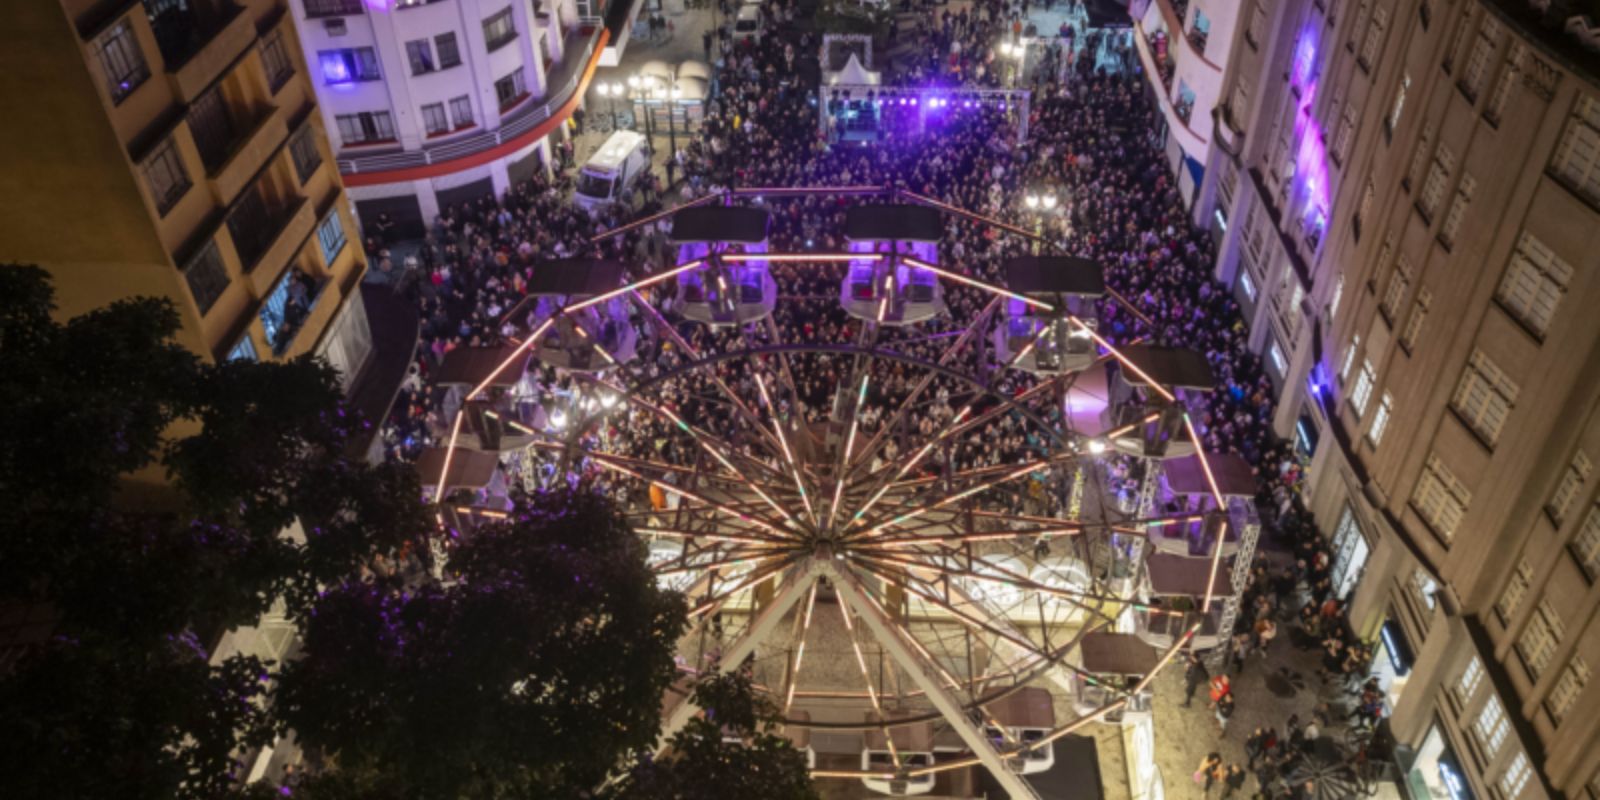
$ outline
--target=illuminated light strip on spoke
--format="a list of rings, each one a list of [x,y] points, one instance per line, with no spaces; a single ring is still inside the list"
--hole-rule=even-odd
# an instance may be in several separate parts
[[[791,554],[774,563],[761,568],[751,574],[741,581],[732,589],[726,589],[688,612],[688,617],[694,618],[720,605],[728,598],[751,587],[757,583],[766,580],[799,558],[799,554]],[[769,560],[779,557],[775,555],[762,557],[758,560]]]
[[[812,580],[810,587],[806,608],[803,617],[803,624],[795,654],[793,668],[790,675],[789,685],[784,705],[784,714],[787,715],[793,701],[800,674],[806,640],[806,636],[810,626],[817,592],[818,581]]]
[[[836,604],[844,621],[861,674],[866,685],[871,703],[880,720],[887,719],[880,702],[879,696],[872,682],[869,669],[856,636],[850,616],[851,612],[846,603],[841,602]],[[891,737],[885,729],[885,736],[896,771],[901,768],[900,757]]]
[[[869,383],[870,373],[863,374],[858,394],[857,401],[852,412],[852,418],[850,426],[832,501],[828,514],[828,527],[831,527],[842,498],[842,494],[854,444],[857,436],[861,411],[864,405]]]
[[[744,535],[729,533],[712,533],[688,530],[635,527],[633,532],[643,535],[649,535],[677,539],[702,539],[713,541],[765,545],[776,548],[782,545],[770,539],[749,535]]]
[[[696,269],[704,264],[704,260],[695,260],[665,271],[652,275],[630,284],[575,303],[565,308],[562,313],[567,314],[600,303],[643,287],[651,285],[690,270]]]
[[[520,355],[535,345],[544,332],[555,322],[556,315],[552,315],[537,327],[513,352],[510,356],[503,361],[477,386],[467,394],[467,400],[475,399]]]
[[[1093,438],[1100,439],[1110,439],[1118,437],[1128,433],[1134,430],[1140,426],[1152,423],[1160,418],[1160,413],[1148,415],[1140,421],[1128,424],[1108,431]]]
[[[447,493],[448,486],[447,481],[451,464],[456,447],[458,436],[465,413],[465,409],[459,409],[454,420],[449,441],[438,481],[435,502],[441,502]]]
[[[1176,397],[1107,340],[1096,332],[1093,328],[1074,315],[1068,314],[1065,318],[1094,340],[1098,345],[1106,350],[1120,362],[1145,381],[1149,388],[1169,401],[1175,401]]]
[[[815,524],[818,519],[803,482],[796,462],[788,445],[782,422],[766,388],[764,377],[760,372],[756,372],[755,377],[761,398],[770,414],[787,463],[789,464],[796,487],[804,504],[807,514]]]
[[[608,461],[591,453],[591,458],[602,467],[631,476],[663,490],[701,503],[736,518],[745,523],[762,529],[783,539],[791,537],[791,533],[760,519],[668,483],[648,477],[626,467]]]
[[[914,267],[931,271],[940,276],[995,294],[1020,301],[1026,304],[1045,310],[1055,310],[1052,304],[1037,300],[1018,293],[1012,292],[996,285],[972,278],[947,270],[917,259],[908,256],[901,259],[908,265]]]
[[[1209,464],[1206,453],[1188,414],[1185,412],[1183,416],[1185,427],[1195,446],[1197,457],[1219,511],[1224,510],[1226,505]],[[1206,590],[1201,609],[1202,613],[1209,612],[1214,596],[1216,580],[1229,523],[1225,518],[1217,531],[1217,540],[1213,549]]]
[[[901,479],[919,464],[933,448],[943,440],[943,436],[935,438],[924,444],[914,456],[902,466],[890,483],[880,488],[870,500],[859,510],[855,513],[851,522],[852,525],[860,523],[866,515],[889,490],[892,486],[893,482]],[[951,428],[959,424],[972,409],[970,402],[957,413],[950,424]]]
[[[738,254],[725,254],[720,257],[722,261],[730,263],[757,262],[796,263],[812,262],[833,263],[854,262],[858,261],[875,262],[883,260],[885,255],[878,253],[740,253]]]
[[[673,411],[665,406],[656,407],[635,400],[629,396],[629,401],[645,405],[667,416],[684,432],[689,434],[703,449],[711,455],[786,520],[795,523],[793,516],[732,464],[719,450],[708,443]]]
[[[913,519],[926,513],[956,502],[978,493],[1015,479],[1049,464],[1047,460],[1029,462],[1029,463],[995,480],[980,484],[944,498],[930,505],[924,506],[873,527],[866,532],[869,536],[877,534],[885,529]]]
[[[889,301],[894,289],[894,276],[891,274],[886,277],[883,296],[880,299],[876,317],[877,322],[882,323],[885,319]]]

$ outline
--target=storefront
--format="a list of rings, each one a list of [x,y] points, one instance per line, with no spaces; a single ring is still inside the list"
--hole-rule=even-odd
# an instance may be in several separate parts
[[[1363,573],[1370,554],[1370,546],[1356,520],[1353,508],[1347,501],[1343,508],[1331,542],[1332,560],[1330,572],[1334,593],[1339,599],[1347,601]]]
[[[1404,785],[1410,800],[1475,800],[1475,796],[1462,769],[1460,761],[1436,720],[1414,754],[1400,753],[1401,766],[1406,778]],[[1410,763],[1406,763],[1408,754]]]
[[[1401,624],[1391,613],[1386,619],[1381,628],[1369,675],[1378,679],[1380,687],[1385,694],[1386,709],[1393,709],[1403,689],[1415,659],[1414,650]]]

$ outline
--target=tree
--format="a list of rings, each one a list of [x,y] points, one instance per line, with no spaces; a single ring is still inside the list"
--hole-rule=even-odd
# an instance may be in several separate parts
[[[687,621],[681,596],[658,587],[637,534],[610,502],[585,490],[555,492],[522,500],[508,520],[473,529],[450,558],[453,582],[408,589],[393,583],[345,583],[320,598],[307,622],[301,657],[283,669],[276,704],[303,747],[322,755],[353,783],[377,774],[396,781],[403,796],[432,798],[532,796],[581,797],[600,784],[629,753],[652,745],[659,728],[661,698],[675,675],[674,649]]]
[[[284,364],[207,363],[173,342],[179,320],[167,300],[126,300],[63,322],[53,319],[53,288],[38,268],[0,265],[0,531],[0,591],[7,610],[37,619],[39,635],[0,679],[0,749],[11,763],[0,774],[0,795],[8,797],[216,797],[237,779],[236,753],[271,741],[275,726],[264,704],[270,664],[239,654],[213,664],[212,651],[222,631],[252,623],[280,600],[292,617],[303,615],[321,584],[342,580],[369,557],[421,540],[429,526],[415,479],[399,467],[367,465],[346,456],[365,423],[343,412],[338,377],[326,364],[307,358]],[[304,541],[284,535],[297,522],[305,530]]]
[[[742,673],[732,673],[705,679],[696,686],[692,700],[706,712],[693,719],[669,740],[669,756],[659,759],[642,757],[611,793],[607,800],[717,800],[736,797],[769,800],[814,800],[819,797],[811,781],[804,753],[794,748],[789,740],[773,732],[778,720],[776,709],[754,692],[749,678]]]

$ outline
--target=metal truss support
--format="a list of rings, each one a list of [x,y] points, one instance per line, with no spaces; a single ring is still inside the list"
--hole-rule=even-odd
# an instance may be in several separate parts
[[[1232,649],[1232,629],[1237,619],[1241,603],[1261,528],[1259,516],[1252,502],[1240,502],[1231,507],[1229,527],[1240,531],[1240,542],[1234,558],[1231,574],[1232,583],[1235,593],[1226,600],[1218,623],[1218,632],[1222,640],[1221,645],[1213,649],[1207,659],[1209,668],[1214,673],[1221,669]]]
[[[899,635],[896,625],[876,603],[868,599],[849,568],[840,569],[830,562],[825,562],[824,569],[832,579],[838,596],[860,616],[879,642],[907,673],[1007,793],[1011,798],[1036,798],[1040,797],[1024,779],[1010,768],[981,730],[967,716],[965,707],[948,693],[932,669]]]
[[[785,574],[787,581],[768,606],[761,611],[742,636],[723,652],[716,669],[724,675],[737,669],[756,648],[773,630],[788,612],[807,592],[818,576],[815,560],[809,560],[795,570]],[[657,745],[658,750],[701,709],[686,696],[665,715]]]

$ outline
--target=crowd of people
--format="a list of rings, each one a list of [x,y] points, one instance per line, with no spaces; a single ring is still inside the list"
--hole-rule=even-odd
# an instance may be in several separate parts
[[[1058,212],[1038,221],[1041,233],[1060,252],[1096,259],[1131,309],[1107,300],[1099,309],[1099,331],[1114,343],[1141,341],[1192,348],[1206,354],[1218,381],[1195,416],[1207,452],[1236,452],[1255,467],[1271,537],[1294,556],[1285,567],[1258,553],[1233,634],[1232,670],[1244,669],[1252,652],[1263,652],[1292,620],[1295,646],[1324,649],[1327,678],[1363,684],[1371,653],[1349,630],[1330,575],[1330,553],[1296,497],[1302,467],[1291,446],[1272,434],[1273,387],[1253,352],[1238,304],[1212,277],[1215,243],[1192,222],[1154,133],[1159,127],[1140,74],[1104,71],[1094,59],[1074,58],[1070,40],[1047,41],[1025,82],[1034,89],[1025,139],[1019,139],[1018,107],[988,106],[930,121],[925,128],[864,145],[831,143],[816,127],[819,87],[804,84],[795,65],[820,45],[813,35],[781,24],[759,48],[721,32],[715,90],[699,129],[672,158],[681,180],[670,188],[651,175],[621,205],[589,215],[569,202],[571,172],[539,173],[502,195],[444,209],[421,248],[416,297],[422,318],[422,346],[382,436],[389,457],[410,460],[449,437],[450,416],[431,377],[447,354],[457,347],[499,344],[534,327],[532,306],[521,302],[535,264],[560,258],[613,258],[631,265],[633,278],[677,261],[660,224],[595,238],[674,203],[738,187],[889,186],[1014,224],[1033,224],[1020,195],[1045,186],[1062,199]],[[761,469],[757,435],[712,398],[720,381],[754,408],[761,402],[758,381],[793,375],[794,388],[774,400],[799,425],[825,422],[857,373],[850,355],[798,353],[786,363],[726,360],[711,368],[678,372],[692,357],[683,344],[702,355],[773,343],[851,343],[864,324],[845,313],[838,299],[845,266],[782,264],[771,269],[781,297],[769,325],[717,329],[677,321],[677,337],[663,335],[639,308],[627,312],[640,333],[637,357],[623,368],[625,380],[657,380],[655,400],[734,445],[752,469]],[[871,360],[867,401],[855,411],[867,436],[896,423],[875,457],[881,465],[950,425],[956,409],[981,391],[1012,397],[1036,384],[1033,375],[998,369],[984,386],[938,376],[910,415],[895,414],[922,375],[903,361]],[[979,2],[973,11],[943,12],[911,32],[921,55],[896,69],[911,79],[992,86],[995,45],[1021,22],[1014,9]],[[769,248],[782,252],[843,250],[843,212],[851,205],[885,198],[815,193],[755,200],[771,214]],[[1014,413],[967,430],[921,469],[958,471],[1019,462],[1051,452],[1050,436]],[[1004,260],[1028,252],[1029,242],[968,219],[947,214],[939,261],[973,277],[1001,284]],[[990,304],[988,294],[946,281],[941,298],[950,312],[924,324],[881,332],[876,345],[925,362],[937,361],[954,336]],[[686,464],[696,444],[654,414],[635,408],[609,417],[597,433],[609,451]],[[1037,513],[1060,514],[1062,492],[1037,490],[1067,477],[1048,472],[1007,497]],[[521,390],[538,400],[574,390],[570,379],[535,363]],[[651,288],[649,301],[671,319],[675,293],[669,284]],[[1045,400],[1023,406],[1051,425],[1060,425],[1060,404]],[[979,347],[955,355],[955,368],[982,375]],[[1382,713],[1381,697],[1358,702],[1358,717],[1370,723]],[[1213,703],[1231,708],[1231,691]],[[626,498],[631,481],[612,486]],[[1232,787],[1231,769],[1216,780]],[[633,502],[660,502],[636,492]]]

